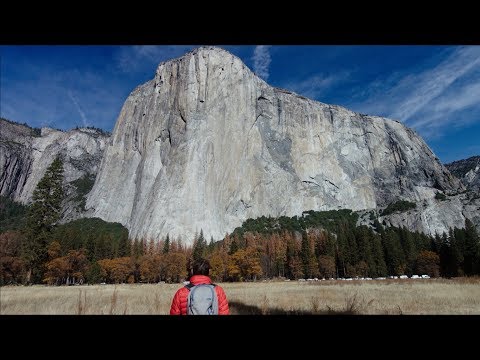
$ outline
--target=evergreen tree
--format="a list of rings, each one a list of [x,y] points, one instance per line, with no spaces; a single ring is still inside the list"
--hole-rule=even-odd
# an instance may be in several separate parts
[[[140,258],[143,254],[143,241],[136,238],[135,238],[132,244],[131,251],[131,256],[136,259]],[[107,257],[103,257],[101,258],[105,258]]]
[[[373,239],[372,248],[373,257],[375,264],[375,273],[371,275],[373,276],[371,277],[379,277],[379,276],[383,277],[387,275],[388,271],[387,272],[387,267],[385,261],[384,250],[383,252],[381,237],[377,235],[375,235]]]
[[[303,273],[304,273],[306,277],[310,277],[310,262],[311,256],[310,247],[308,241],[306,233],[302,233],[301,250],[301,258],[303,266]]]
[[[215,248],[215,242],[213,238],[213,236],[211,236],[210,242],[208,244],[207,251],[208,249],[208,254],[212,254]]]
[[[406,268],[405,259],[399,237],[396,231],[392,228],[388,228],[385,232],[384,236],[382,236],[382,240],[387,268],[389,275],[401,275],[405,273]]]
[[[337,236],[337,243],[335,260],[337,268],[337,276],[342,278],[347,276],[346,268],[348,256],[348,246],[347,241],[343,233],[339,232]]]
[[[478,274],[480,270],[480,260],[479,237],[476,231],[475,227],[470,219],[466,218],[465,223],[465,237],[464,260],[464,269],[465,275],[471,275]]]
[[[440,275],[444,277],[450,277],[454,276],[454,272],[453,259],[451,248],[451,244],[455,242],[454,237],[453,228],[449,228],[449,236],[444,239],[442,236],[442,242],[440,246],[439,254],[440,262]]]
[[[305,276],[309,278],[318,277],[319,275],[318,262],[314,250],[315,246],[313,237],[309,237],[306,233],[302,233],[301,250],[301,258],[303,266],[303,272]]]
[[[414,240],[411,232],[404,226],[400,230],[400,239],[403,250],[405,257],[407,267],[406,268],[406,273],[414,273],[415,262],[417,257],[417,253]]]
[[[29,208],[27,217],[27,221],[25,230],[26,240],[24,243],[22,254],[27,265],[27,282],[40,282],[43,277],[43,265],[47,258],[47,245],[51,237],[51,233],[54,225],[60,219],[61,211],[61,205],[64,198],[63,183],[63,160],[58,156],[47,169],[43,177],[37,185],[33,193],[33,202]]]
[[[162,253],[165,254],[169,253],[170,249],[170,240],[169,235],[167,232],[167,236],[165,240],[163,248]]]
[[[228,253],[229,255],[233,255],[235,253],[239,250],[238,241],[238,236],[235,234],[231,242]]]
[[[455,265],[456,269],[456,276],[464,276],[464,256],[465,252],[466,234],[465,229],[454,228],[455,241],[451,244],[452,248],[453,261]]]
[[[89,268],[86,274],[86,279],[87,283],[92,284],[100,283],[102,280],[101,268],[99,264],[95,261]]]
[[[376,266],[374,258],[372,251],[372,244],[373,234],[370,229],[365,226],[361,226],[356,229],[356,235],[360,261],[364,261],[368,267],[368,276],[373,276],[376,272]]]
[[[193,247],[192,256],[194,260],[197,260],[204,257],[207,245],[206,241],[203,234],[203,229],[201,229],[200,234],[196,240]]]
[[[380,223],[376,217],[373,224],[374,228],[377,232],[378,233],[382,235],[384,232],[384,228]]]

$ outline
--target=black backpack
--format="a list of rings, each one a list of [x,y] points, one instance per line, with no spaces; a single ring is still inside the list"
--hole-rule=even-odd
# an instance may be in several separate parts
[[[191,284],[184,286],[189,289],[189,293],[187,299],[187,315],[218,315],[218,300],[217,295],[215,289],[216,284],[199,284],[195,285]]]

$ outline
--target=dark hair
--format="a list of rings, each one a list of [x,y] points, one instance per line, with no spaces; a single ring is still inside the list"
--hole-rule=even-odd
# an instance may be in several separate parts
[[[189,270],[190,276],[197,275],[204,275],[209,276],[210,264],[208,260],[203,258],[198,259],[190,261],[190,268]]]

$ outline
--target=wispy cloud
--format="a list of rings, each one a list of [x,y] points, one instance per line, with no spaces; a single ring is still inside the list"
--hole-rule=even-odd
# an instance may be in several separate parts
[[[260,45],[255,47],[254,52],[252,59],[254,63],[253,65],[254,71],[257,75],[265,80],[267,80],[269,76],[269,68],[271,61],[270,51],[269,50],[270,46],[264,45]]]
[[[441,136],[449,126],[461,126],[469,122],[468,117],[462,117],[461,113],[477,105],[480,98],[480,46],[462,47],[452,50],[432,66],[421,70],[410,69],[410,73],[405,70],[401,73],[397,73],[386,79],[378,79],[370,84],[364,93],[367,97],[350,104],[355,110],[374,115],[380,115],[399,120],[416,129],[425,137]]]
[[[440,95],[458,79],[462,77],[476,67],[480,65],[480,47],[470,47],[466,48],[461,48],[454,52],[446,59],[431,70],[427,70],[415,76],[406,76],[398,86],[397,91],[408,93],[392,115],[400,119],[404,119],[408,122],[421,110],[434,99]],[[417,121],[413,121],[413,126]]]
[[[25,122],[34,127],[51,127],[68,130],[78,126],[87,126],[91,124],[106,130],[111,130],[124,100],[133,87],[122,84],[120,79],[107,79],[105,75],[101,75],[87,71],[80,71],[76,69],[69,69],[61,71],[44,66],[40,68],[33,64],[29,67],[25,67],[25,77],[19,78],[5,78],[2,87],[1,108],[2,116],[17,122]]]
[[[300,81],[287,83],[283,87],[294,91],[309,98],[316,99],[325,92],[335,86],[348,80],[351,73],[347,71],[343,71],[333,74],[318,74],[308,78]]]
[[[81,108],[78,102],[75,98],[70,90],[68,90],[68,95],[76,107],[76,108],[82,119],[84,127],[86,127],[88,126],[88,122],[86,116],[84,112]]]
[[[170,45],[137,45],[133,46],[124,46],[120,48],[116,56],[116,64],[119,69],[124,72],[132,72],[141,71],[145,69],[155,68],[160,62],[180,56],[192,49],[195,46],[185,45],[176,46]]]

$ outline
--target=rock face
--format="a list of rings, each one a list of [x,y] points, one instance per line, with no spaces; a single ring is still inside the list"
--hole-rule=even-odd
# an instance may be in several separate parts
[[[159,64],[154,79],[134,89],[124,104],[103,157],[94,187],[88,196],[86,205],[89,215],[121,223],[129,229],[131,237],[158,239],[168,233],[190,244],[196,232],[202,229],[206,238],[220,239],[248,218],[262,216],[299,215],[305,210],[324,210],[346,208],[357,210],[383,207],[396,200],[431,201],[439,190],[447,195],[462,192],[465,188],[439,161],[422,139],[412,130],[393,120],[356,113],[341,107],[313,101],[286,90],[271,87],[252,72],[235,56],[219,48],[201,47],[179,58]],[[36,178],[28,179],[19,196],[24,200],[31,194],[33,183],[40,175],[40,170]],[[55,132],[41,136],[62,137]]]
[[[464,228],[466,218],[469,218],[480,230],[480,197],[473,192],[469,192],[452,196],[448,196],[443,200],[432,198],[425,199],[416,203],[416,208],[403,212],[398,212],[385,216],[381,216],[377,211],[376,215],[379,221],[387,226],[405,227],[412,231],[422,232],[431,235],[448,233],[449,229],[455,227],[460,228]],[[357,225],[373,225],[373,221],[368,211],[362,211]]]
[[[460,179],[467,188],[474,191],[480,191],[480,156],[474,156],[467,159],[455,161],[451,163],[445,165],[453,175]]]
[[[64,221],[78,217],[81,212],[74,200],[79,196],[76,192],[75,181],[85,176],[95,176],[109,136],[92,129],[78,129],[65,132],[48,128],[34,129],[25,126],[0,119],[0,194],[25,204],[30,202],[35,188],[49,166],[58,154],[63,157],[64,163],[64,186],[66,190],[67,199],[63,205],[63,217]]]

